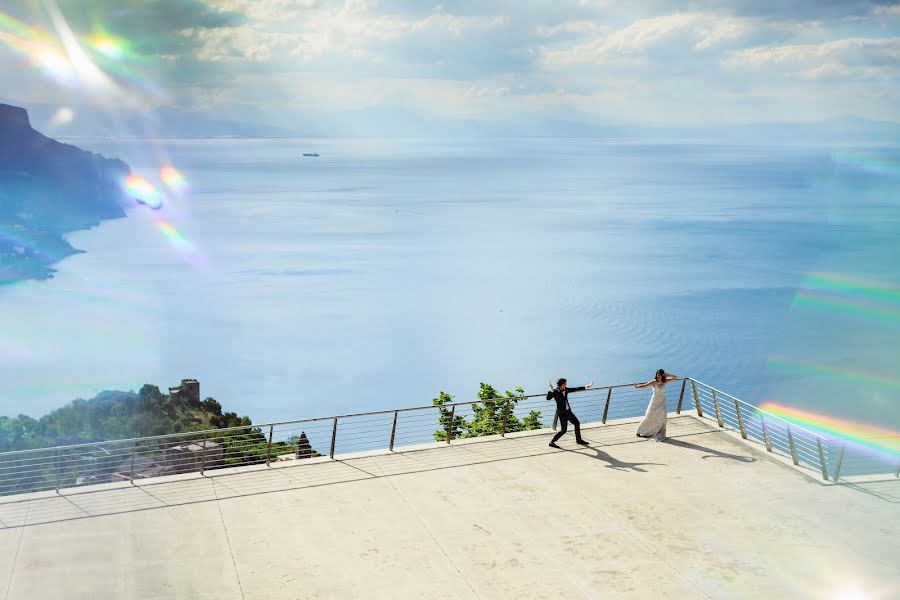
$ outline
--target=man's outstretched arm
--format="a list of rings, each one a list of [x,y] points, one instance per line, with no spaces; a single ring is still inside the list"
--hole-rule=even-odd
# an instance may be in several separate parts
[[[593,387],[593,382],[590,382],[590,383],[584,386],[569,388],[568,389],[569,393],[583,391],[587,389],[589,389]]]

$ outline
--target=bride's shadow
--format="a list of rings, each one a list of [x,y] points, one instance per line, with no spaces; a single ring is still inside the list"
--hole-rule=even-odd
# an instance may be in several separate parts
[[[740,462],[748,463],[755,462],[757,459],[751,456],[738,455],[725,452],[679,439],[671,438],[667,438],[663,443],[688,449],[696,450],[707,454],[701,457],[704,459],[711,458],[723,458]]]

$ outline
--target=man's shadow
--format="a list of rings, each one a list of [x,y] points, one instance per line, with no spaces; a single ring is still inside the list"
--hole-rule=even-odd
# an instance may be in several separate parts
[[[641,467],[646,465],[657,466],[668,466],[664,463],[640,462],[629,462],[618,459],[603,451],[598,448],[590,447],[596,454],[590,455],[574,450],[570,451],[609,463],[604,467],[622,471],[633,471],[645,473],[648,471]]]
[[[667,438],[663,443],[688,449],[696,450],[707,454],[702,459],[713,458],[723,458],[740,462],[748,463],[755,462],[757,459],[751,456],[747,456],[732,454],[678,439],[672,438]]]

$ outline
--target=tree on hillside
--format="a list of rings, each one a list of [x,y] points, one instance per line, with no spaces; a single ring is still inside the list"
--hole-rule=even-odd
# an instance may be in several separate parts
[[[138,392],[103,391],[91,399],[77,399],[37,419],[24,415],[13,417],[0,417],[0,451],[20,450],[107,440],[181,433],[209,429],[221,429],[235,427],[249,427],[253,424],[248,416],[241,417],[233,412],[223,412],[221,404],[213,398],[207,398],[198,404],[187,399],[162,393],[156,385],[145,384]]]
[[[526,395],[521,387],[516,388],[515,392],[506,391],[503,397],[491,384],[481,383],[477,396],[483,402],[471,404],[473,416],[470,421],[445,406],[451,402],[453,397],[443,391],[432,403],[439,408],[439,422],[442,427],[434,432],[434,436],[437,441],[447,441],[447,429],[450,424],[451,414],[453,418],[452,439],[468,438],[539,429],[541,428],[540,411],[530,411],[528,415],[520,418],[514,413],[519,401]]]

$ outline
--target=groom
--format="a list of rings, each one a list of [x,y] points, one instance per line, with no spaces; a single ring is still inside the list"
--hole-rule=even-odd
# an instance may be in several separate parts
[[[582,439],[580,428],[580,422],[572,412],[568,400],[568,393],[583,391],[594,386],[592,382],[583,387],[567,388],[567,383],[565,378],[559,378],[555,389],[551,387],[547,394],[547,400],[555,399],[557,407],[557,412],[561,426],[559,431],[552,439],[549,446],[555,448],[560,448],[556,443],[567,431],[568,421],[572,422],[575,430],[576,442],[582,445],[588,445],[588,442]]]

